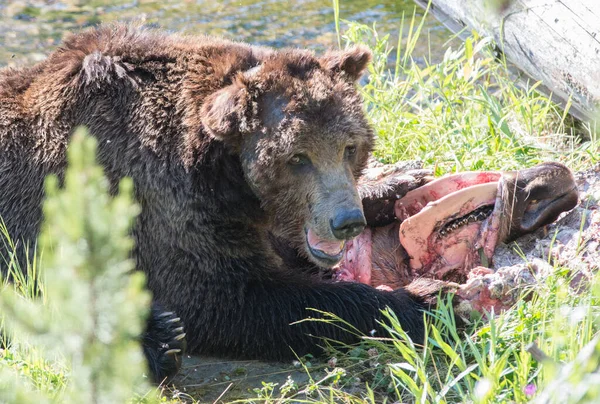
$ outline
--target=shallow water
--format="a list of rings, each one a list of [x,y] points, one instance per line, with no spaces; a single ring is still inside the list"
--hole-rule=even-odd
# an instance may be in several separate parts
[[[305,0],[291,1],[269,0],[228,0],[222,1],[200,0],[111,0],[107,1],[91,0],[0,0],[0,66],[29,64],[42,59],[59,43],[66,32],[108,21],[142,21],[146,24],[164,28],[171,31],[218,35],[237,40],[276,47],[288,46],[313,48],[319,50],[337,46],[332,2],[328,0]],[[412,16],[415,6],[412,0],[340,0],[340,18],[376,26],[379,33],[397,36],[403,15]],[[414,56],[428,55],[430,49],[442,52],[443,44],[451,34],[432,17],[427,17],[423,39],[418,46]],[[423,16],[423,10],[416,7],[417,16]]]

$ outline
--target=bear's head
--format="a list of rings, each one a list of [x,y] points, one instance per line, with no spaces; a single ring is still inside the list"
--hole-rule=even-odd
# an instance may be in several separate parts
[[[246,180],[272,219],[272,231],[278,236],[286,239],[319,266],[328,267],[335,265],[341,258],[345,241],[357,236],[364,228],[366,223],[356,185],[356,181],[364,167],[373,144],[373,133],[364,115],[363,103],[354,85],[371,59],[371,52],[365,47],[356,47],[345,51],[330,52],[319,58],[308,52],[296,50],[273,52],[260,64],[249,70],[238,74],[230,85],[210,95],[204,103],[201,113],[203,126],[210,136],[228,145],[240,158]]]

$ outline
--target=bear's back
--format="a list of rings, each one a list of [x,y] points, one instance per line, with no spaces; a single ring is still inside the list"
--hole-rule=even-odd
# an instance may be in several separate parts
[[[230,82],[237,72],[251,67],[271,51],[267,49],[205,36],[170,35],[129,25],[116,24],[99,27],[68,36],[64,43],[45,60],[30,68],[7,68],[0,70],[0,194],[0,214],[13,241],[32,250],[37,238],[42,217],[43,181],[47,174],[63,175],[69,137],[77,125],[85,125],[98,140],[98,158],[115,190],[120,177],[130,176],[135,179],[137,195],[149,204],[164,205],[167,200],[180,200],[179,206],[185,206],[185,199],[192,198],[190,180],[183,162],[190,148],[203,148],[207,140],[200,127],[189,129],[198,124],[196,117],[205,96]],[[210,176],[204,188],[215,189],[217,179]],[[13,252],[0,249],[0,255],[7,257]],[[22,260],[26,248],[17,248]],[[0,264],[0,271],[5,271],[4,264]]]

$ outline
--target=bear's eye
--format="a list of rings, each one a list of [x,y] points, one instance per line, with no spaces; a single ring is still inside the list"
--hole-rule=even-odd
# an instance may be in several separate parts
[[[350,145],[345,148],[345,154],[347,158],[350,157],[354,156],[356,153],[356,146],[354,145]]]
[[[288,162],[292,165],[306,165],[310,164],[310,160],[307,155],[301,154],[295,154],[297,155],[293,155]]]

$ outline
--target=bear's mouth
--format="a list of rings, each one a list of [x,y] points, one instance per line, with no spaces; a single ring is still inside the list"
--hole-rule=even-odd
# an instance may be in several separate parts
[[[306,241],[310,255],[317,260],[317,262],[326,267],[331,267],[337,264],[342,258],[346,242],[343,240],[333,240],[320,238],[311,228],[305,229]]]

